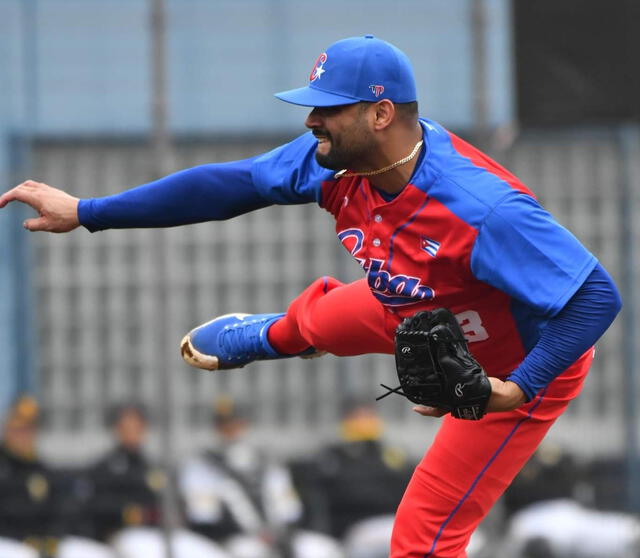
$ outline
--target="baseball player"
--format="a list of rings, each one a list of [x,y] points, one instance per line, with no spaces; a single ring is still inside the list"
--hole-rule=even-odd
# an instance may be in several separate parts
[[[189,332],[180,346],[186,362],[212,371],[240,367],[256,360],[309,356],[325,351],[338,355],[393,352],[396,326],[419,310],[450,309],[463,331],[470,350],[489,377],[490,393],[482,420],[460,420],[437,406],[417,406],[416,411],[425,416],[445,416],[437,436],[416,469],[397,511],[390,553],[391,558],[462,558],[471,534],[581,388],[593,357],[593,346],[622,307],[616,287],[597,259],[547,213],[524,184],[494,161],[434,121],[418,117],[414,76],[408,57],[391,44],[369,35],[337,41],[316,59],[307,86],[275,95],[287,102],[312,108],[305,122],[310,132],[265,154],[235,162],[198,166],[109,197],[81,200],[45,184],[28,181],[0,196],[0,208],[15,199],[37,209],[39,217],[25,221],[27,230],[68,231],[81,225],[91,231],[130,227],[162,227],[229,218],[272,204],[316,203],[335,217],[337,237],[364,269],[365,278],[346,285],[331,277],[320,277],[291,302],[285,313],[223,315]],[[462,396],[465,385],[456,386]]]

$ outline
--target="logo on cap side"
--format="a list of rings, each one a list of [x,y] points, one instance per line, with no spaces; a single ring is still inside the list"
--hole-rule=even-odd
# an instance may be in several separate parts
[[[384,86],[380,85],[369,85],[369,88],[375,96],[376,98],[380,96],[384,91]]]
[[[321,76],[325,71],[323,65],[327,60],[327,53],[322,53],[317,59],[308,79],[312,82],[316,80],[321,78]]]

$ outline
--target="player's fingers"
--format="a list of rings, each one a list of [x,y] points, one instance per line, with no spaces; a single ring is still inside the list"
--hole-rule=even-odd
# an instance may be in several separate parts
[[[23,224],[24,228],[30,231],[46,231],[50,230],[50,226],[49,219],[43,216],[39,217],[25,220]]]
[[[12,201],[19,201],[27,204],[36,209],[38,209],[38,196],[37,192],[42,188],[43,184],[28,180],[6,192],[0,197],[0,208],[2,208]]]
[[[434,417],[438,418],[444,416],[448,411],[435,407],[425,406],[417,406],[413,407],[413,411],[423,416],[428,417]]]
[[[17,187],[6,192],[1,196],[0,197],[0,208],[1,208],[7,205],[10,201],[14,201],[16,198],[16,191]]]

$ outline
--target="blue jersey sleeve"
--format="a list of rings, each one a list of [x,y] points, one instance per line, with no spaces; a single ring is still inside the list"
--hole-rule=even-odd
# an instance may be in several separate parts
[[[600,338],[611,324],[622,307],[622,302],[618,291],[612,279],[603,267],[599,263],[560,312],[553,318],[549,320],[537,343],[520,365],[507,379],[518,384],[529,400],[574,362]]]
[[[255,158],[228,163],[204,165],[181,171],[152,182],[106,197],[81,200],[78,207],[78,216],[81,224],[91,231],[113,228],[167,227],[230,218],[236,215],[270,205],[270,201],[261,196],[251,181],[251,169]]]
[[[320,201],[322,181],[333,174],[317,165],[314,156],[316,139],[309,133],[268,153],[240,161],[203,165],[178,172],[158,180],[106,197],[80,200],[77,214],[81,224],[91,231],[116,228],[168,227],[229,218],[274,204],[297,204]]]
[[[315,153],[317,141],[310,132],[301,136],[295,140],[257,158],[252,169],[253,181],[261,195],[276,204],[292,204],[305,203],[313,201],[321,204],[322,186],[323,182],[332,180],[335,172],[322,167],[315,161]]]
[[[545,316],[554,316],[561,310],[597,264],[596,258],[565,228],[558,224],[548,212],[544,210],[534,198],[514,190],[506,195],[488,214],[480,226],[471,257],[471,270],[477,278],[499,289]]]

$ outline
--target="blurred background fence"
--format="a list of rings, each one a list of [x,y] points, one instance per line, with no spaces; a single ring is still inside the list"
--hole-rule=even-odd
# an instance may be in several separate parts
[[[166,232],[168,299],[159,302],[153,293],[158,277],[152,249],[155,230],[107,231],[89,235],[85,230],[62,236],[37,234],[33,237],[39,347],[38,376],[50,452],[64,459],[81,459],[100,448],[103,407],[110,402],[133,397],[156,409],[162,399],[157,370],[166,358],[171,370],[171,414],[181,453],[195,448],[210,436],[210,407],[214,394],[227,393],[254,406],[259,428],[254,435],[285,452],[303,452],[331,437],[345,400],[355,397],[374,399],[380,382],[393,383],[395,375],[392,356],[374,356],[269,362],[228,373],[211,374],[191,369],[182,363],[177,349],[184,331],[216,315],[234,311],[278,311],[314,278],[328,273],[344,280],[359,278],[361,271],[335,239],[331,217],[314,206],[268,208],[236,220],[174,229]],[[595,253],[620,284],[624,283],[627,263],[624,247],[629,241],[622,216],[624,205],[633,202],[625,188],[625,167],[637,172],[639,154],[637,137],[630,155],[625,143],[635,141],[630,129],[600,128],[525,133],[499,158],[535,189],[545,206]],[[598,347],[596,362],[584,392],[551,435],[570,450],[589,455],[615,452],[624,447],[627,425],[624,320],[618,320]],[[141,142],[64,140],[38,140],[34,153],[35,174],[85,197],[113,193],[123,186],[145,181],[147,149]],[[175,154],[180,167],[246,157],[279,143],[266,139],[259,141],[195,141],[178,144]],[[436,425],[412,415],[405,400],[390,398],[378,404],[393,437],[422,453]],[[161,304],[168,306],[170,347],[161,346],[154,334]]]
[[[581,21],[567,38],[563,25],[573,17],[575,2],[486,0],[402,0],[393,5],[377,0],[324,1],[266,0],[167,0],[168,131],[174,136],[168,166],[174,169],[257,154],[301,133],[305,112],[272,99],[272,92],[302,85],[317,54],[338,38],[371,32],[403,48],[414,62],[423,114],[481,143],[537,193],[545,206],[598,256],[623,289],[626,310],[602,342],[584,393],[550,435],[566,447],[583,454],[622,453],[637,444],[635,401],[640,395],[635,379],[637,310],[633,292],[640,278],[637,259],[640,140],[638,130],[640,89],[631,54],[638,41],[629,24],[638,14],[638,5],[626,0],[607,3],[608,25],[602,25],[602,2],[580,2]],[[380,382],[394,382],[393,362],[388,356],[270,362],[225,374],[205,374],[182,365],[177,348],[184,331],[216,315],[232,311],[278,311],[315,277],[328,274],[343,280],[358,278],[361,271],[336,242],[330,217],[312,206],[265,209],[233,221],[168,230],[163,236],[166,273],[158,273],[154,230],[108,231],[91,235],[82,229],[66,236],[27,235],[19,228],[25,210],[14,206],[1,214],[0,310],[3,407],[20,391],[35,391],[44,410],[42,445],[47,456],[58,462],[82,462],[107,444],[102,415],[112,401],[140,399],[169,425],[177,454],[189,451],[208,439],[211,402],[215,394],[228,393],[253,406],[259,423],[254,436],[282,453],[304,452],[332,435],[344,400],[355,397],[374,399]],[[81,197],[102,196],[151,179],[152,101],[150,3],[145,0],[0,0],[0,175],[6,187],[29,176],[63,188]],[[414,416],[405,400],[389,398],[379,404],[390,434],[419,455],[427,446],[438,424]],[[157,320],[166,320],[166,340],[157,337]],[[152,436],[153,451],[161,452],[159,427]],[[588,48],[595,31],[601,37],[597,53]],[[169,369],[168,386],[156,370]]]

